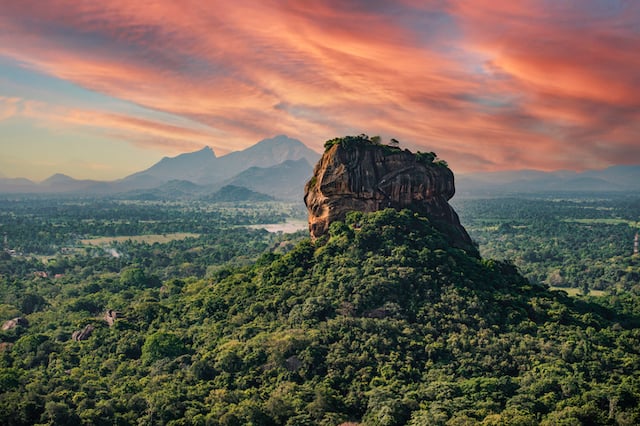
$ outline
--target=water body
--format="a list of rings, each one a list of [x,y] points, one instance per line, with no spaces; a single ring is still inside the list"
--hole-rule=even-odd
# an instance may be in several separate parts
[[[299,220],[288,220],[284,223],[268,224],[262,224],[250,225],[247,227],[254,229],[264,229],[270,232],[275,233],[279,232],[288,233],[292,233],[297,231],[304,230],[308,229],[307,221]]]

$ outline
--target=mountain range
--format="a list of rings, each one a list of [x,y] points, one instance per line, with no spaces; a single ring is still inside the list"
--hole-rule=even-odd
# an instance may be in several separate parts
[[[301,141],[282,135],[265,139],[246,149],[218,157],[210,147],[205,147],[198,151],[181,154],[175,157],[166,157],[147,169],[114,181],[77,180],[62,174],[56,174],[45,180],[38,183],[22,178],[0,178],[0,193],[32,193],[90,195],[115,195],[126,198],[149,199],[201,198],[210,196],[224,187],[242,187],[279,199],[302,198],[304,182],[310,178],[314,164],[320,159],[320,154],[308,148]]]
[[[234,188],[240,187],[281,200],[301,200],[305,183],[313,174],[313,167],[321,155],[310,149],[299,140],[280,135],[259,142],[244,150],[217,157],[211,147],[205,147],[197,151],[164,158],[149,168],[114,181],[78,180],[63,174],[56,174],[39,183],[23,178],[8,178],[0,173],[0,193],[59,194],[84,196],[91,195],[106,195],[122,198],[155,200],[166,199],[226,199],[221,194],[211,197],[225,187]],[[456,191],[459,196],[496,196],[521,193],[598,192],[629,192],[640,191],[640,165],[628,165],[581,172],[567,171],[546,172],[531,170],[524,170],[462,174],[456,176]],[[255,200],[255,194],[248,193]]]
[[[288,160],[305,160],[309,165],[314,164],[319,159],[320,155],[306,147],[301,141],[282,135],[269,139],[265,139],[242,151],[233,152],[221,157],[216,157],[212,149],[207,147],[195,152],[182,154],[172,158],[166,157],[148,169],[131,175],[119,181],[131,187],[152,187],[154,182],[157,184],[166,182],[170,180],[184,180],[203,185],[214,184],[226,181],[252,167],[267,168],[279,165]]]

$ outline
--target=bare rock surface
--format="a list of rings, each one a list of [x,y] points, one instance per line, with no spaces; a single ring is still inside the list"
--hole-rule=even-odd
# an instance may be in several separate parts
[[[455,193],[454,176],[446,163],[435,161],[435,154],[415,154],[410,151],[373,142],[365,138],[351,137],[350,143],[335,143],[327,149],[315,167],[313,177],[306,185],[304,200],[309,213],[308,219],[311,238],[315,239],[328,233],[331,222],[344,220],[349,211],[372,212],[389,208],[400,210],[405,208],[427,217],[442,231],[449,237],[454,245],[461,248],[473,248],[473,243],[454,210],[448,203]]]
[[[5,331],[10,330],[18,326],[26,327],[28,326],[28,322],[25,318],[21,317],[17,317],[10,320],[5,321],[2,326],[2,330]]]
[[[89,324],[86,326],[81,330],[74,331],[72,334],[72,339],[75,341],[81,341],[86,340],[90,337],[94,330],[95,329],[93,325]]]
[[[103,317],[103,318],[107,323],[110,327],[114,325],[116,321],[120,316],[120,314],[114,310],[110,309],[108,309],[105,313]]]

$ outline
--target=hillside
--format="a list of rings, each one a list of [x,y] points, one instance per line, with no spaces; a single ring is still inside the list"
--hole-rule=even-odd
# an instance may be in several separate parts
[[[272,201],[274,197],[240,186],[226,185],[213,194],[202,199],[214,202],[255,202]]]
[[[267,194],[277,199],[286,200],[298,201],[302,200],[304,193],[301,183],[307,180],[311,176],[312,168],[306,159],[302,158],[298,160],[287,160],[279,164],[269,167],[252,167],[245,170],[227,181],[228,185],[245,187],[257,192]]]
[[[142,177],[153,177],[159,181],[182,180],[197,182],[203,174],[206,174],[214,165],[217,158],[211,148],[207,146],[198,151],[181,154],[175,157],[165,157],[149,168],[126,177],[124,181],[136,182],[141,180]]]
[[[172,180],[155,187],[147,189],[138,189],[118,194],[116,198],[136,200],[187,200],[196,198],[205,193],[210,192],[209,188],[195,184],[189,181],[181,180]]]
[[[308,425],[335,425],[349,421],[368,425],[511,424],[637,424],[640,420],[640,356],[637,344],[640,311],[632,299],[619,296],[609,308],[531,285],[508,263],[481,259],[456,248],[428,220],[413,213],[388,209],[370,214],[354,213],[331,225],[330,237],[320,245],[304,240],[286,254],[265,253],[253,266],[220,269],[208,280],[169,280],[162,282],[133,269],[120,273],[120,279],[102,279],[54,293],[39,311],[26,315],[30,325],[3,332],[1,416],[8,424],[57,423],[117,424]],[[93,334],[85,341],[70,340],[71,332],[93,324]],[[106,308],[120,312],[114,326],[108,327],[101,316]]]

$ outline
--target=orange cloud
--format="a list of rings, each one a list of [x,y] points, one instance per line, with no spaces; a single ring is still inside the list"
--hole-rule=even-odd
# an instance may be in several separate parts
[[[640,78],[640,58],[636,55],[634,46],[640,45],[640,34],[633,30],[640,16],[640,5],[636,3],[557,2],[553,3],[532,1],[505,3],[478,1],[472,3],[459,1],[452,10],[459,18],[466,33],[467,48],[488,57],[488,71],[502,76],[503,91],[520,94],[515,108],[535,126],[529,130],[534,134],[543,133],[550,141],[544,144],[526,145],[556,167],[576,168],[601,167],[614,163],[638,162],[640,155],[634,122],[640,118]]]
[[[640,159],[636,137],[640,96],[640,58],[633,47],[640,45],[637,28],[640,6],[635,3],[610,4],[586,1],[544,2],[529,0],[514,2],[440,0],[427,2],[307,1],[269,0],[262,2],[244,0],[204,2],[131,1],[83,2],[52,0],[45,3],[26,0],[7,4],[0,19],[0,55],[41,72],[175,118],[175,123],[95,109],[68,108],[61,115],[64,123],[94,127],[135,144],[174,153],[210,144],[217,151],[241,149],[261,138],[282,132],[297,137],[319,150],[324,140],[343,134],[365,132],[398,138],[414,149],[435,150],[458,170],[533,168],[541,169],[599,167]]]

